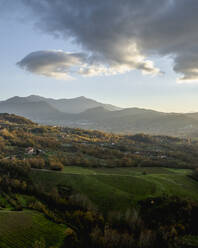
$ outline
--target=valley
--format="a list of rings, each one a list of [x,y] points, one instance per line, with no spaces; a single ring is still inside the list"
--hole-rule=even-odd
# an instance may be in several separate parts
[[[0,202],[0,244],[2,248],[37,247],[62,248],[68,245],[73,248],[86,248],[88,243],[91,247],[116,247],[157,248],[163,241],[166,246],[170,244],[178,247],[187,248],[196,247],[198,238],[197,227],[198,195],[197,164],[198,158],[197,153],[198,143],[196,139],[190,139],[158,135],[154,136],[143,134],[125,135],[75,128],[40,125],[20,116],[5,113],[0,115],[0,187],[1,191]],[[144,237],[145,233],[150,233],[146,242]],[[140,245],[143,241],[145,245]]]
[[[14,97],[0,102],[0,112],[20,115],[30,119],[35,122],[47,125],[88,129],[124,134],[130,134],[143,133],[153,135],[168,135],[182,137],[198,138],[198,114],[196,113],[183,114],[179,113],[166,113],[147,109],[135,108],[137,107],[123,109],[109,104],[105,104],[97,102],[94,100],[83,97],[79,97],[71,99],[51,99],[33,95],[26,97]]]

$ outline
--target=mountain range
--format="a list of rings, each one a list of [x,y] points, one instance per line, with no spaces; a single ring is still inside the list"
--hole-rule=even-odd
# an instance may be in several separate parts
[[[147,109],[135,108],[127,108],[123,109],[119,107],[108,104],[101,103],[91,99],[82,96],[80,97],[69,99],[53,99],[34,95],[31,95],[27,97],[20,97],[16,96],[0,102],[0,113],[10,113],[20,115],[42,124],[57,125],[90,129],[96,129],[110,132],[125,133],[145,133],[159,135],[157,134],[180,136],[198,137],[198,113],[189,113],[185,114],[177,113],[166,113]]]

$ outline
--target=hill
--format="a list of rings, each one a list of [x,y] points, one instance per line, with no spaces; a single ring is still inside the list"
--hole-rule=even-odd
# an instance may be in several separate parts
[[[27,119],[23,117],[12,114],[4,113],[5,114],[0,113],[0,123],[5,123],[7,122],[17,124],[25,124],[29,125],[27,124],[31,125],[34,123],[28,119]]]
[[[76,165],[81,165],[89,167],[126,167],[149,166],[180,168],[194,168],[197,166],[198,156],[197,152],[198,146],[198,141],[194,140],[183,139],[166,136],[152,136],[143,134],[129,135],[120,135],[96,131],[54,126],[44,126],[38,125],[22,117],[6,114],[0,114],[1,121],[0,126],[0,158],[14,158],[24,160],[34,168],[62,170],[63,166]],[[97,116],[104,112],[100,107],[96,111],[88,110],[86,115],[91,115],[98,112]],[[108,115],[107,109],[105,111]]]
[[[133,108],[121,109],[117,107],[97,102],[91,99],[83,97],[79,97],[71,99],[59,99],[59,100],[32,95],[27,97],[14,97],[0,103],[0,113],[8,113],[20,115],[29,118],[37,123],[53,125],[65,126],[90,129],[95,129],[103,131],[127,134],[144,133],[154,135],[167,135],[185,137],[191,137],[195,138],[198,137],[198,117],[197,113],[182,114],[174,113],[165,113],[147,109]]]
[[[78,192],[88,197],[92,201],[95,206],[105,213],[112,211],[126,211],[129,206],[136,206],[139,201],[151,197],[157,197],[162,196],[165,194],[171,196],[179,196],[186,199],[192,199],[198,202],[198,183],[189,177],[193,171],[189,170],[160,168],[117,168],[113,169],[101,168],[91,168],[87,169],[79,167],[72,167],[65,167],[64,171],[55,173],[44,171],[32,171],[31,175],[35,183],[49,190],[56,186],[61,185],[72,188]]]
[[[198,220],[198,183],[193,172],[197,170],[198,153],[197,155],[198,141],[166,136],[152,136],[143,134],[129,135],[119,135],[97,131],[74,128],[43,126],[24,120],[19,123],[20,117],[4,114],[0,126],[0,246],[4,248],[33,247],[59,248],[72,247],[128,248],[132,247],[143,248],[158,248],[162,243],[166,247],[190,248],[191,243],[198,238],[197,224]],[[100,108],[94,111],[100,113],[105,111]],[[94,114],[89,109],[88,114]]]
[[[185,114],[169,113],[165,113],[151,110],[135,108],[131,108],[115,111],[109,111],[101,107],[97,107],[99,108],[90,109],[82,113],[68,116],[65,120],[60,121],[59,124],[74,127],[91,129],[95,129],[103,131],[118,133],[132,134],[137,133],[144,133],[154,135],[166,135],[186,137],[195,137],[198,132],[198,120],[189,116]],[[49,124],[57,124],[57,121],[53,121]]]
[[[64,225],[59,225],[49,220],[42,214],[35,211],[20,211],[22,212],[17,211],[1,210],[0,213],[0,247],[3,248],[22,248],[20,247],[26,248],[35,247],[37,246],[32,246],[38,242],[44,240],[47,247],[50,247],[60,245],[63,240],[64,236],[64,232],[66,228]],[[36,247],[41,247],[40,245]]]
[[[27,97],[20,97],[16,96],[9,99],[3,102],[10,103],[17,103],[36,102],[45,102],[47,103],[59,111],[65,113],[79,113],[87,110],[87,109],[99,107],[103,107],[109,111],[120,110],[121,108],[114,106],[110,104],[104,104],[91,99],[87,98],[83,96],[70,99],[57,99],[47,98],[35,95],[31,95]]]
[[[24,100],[18,99],[17,97],[17,101],[12,101],[4,102],[0,103],[0,112],[3,113],[13,113],[16,115],[20,115],[30,119],[34,121],[40,122],[41,121],[46,122],[52,120],[60,120],[65,119],[65,114],[57,110],[47,103],[42,101],[36,102],[31,102]]]

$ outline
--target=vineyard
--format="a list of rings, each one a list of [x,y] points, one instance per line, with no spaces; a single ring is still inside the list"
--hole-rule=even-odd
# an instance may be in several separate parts
[[[45,240],[47,247],[53,246],[53,247],[57,246],[63,241],[64,235],[65,226],[54,223],[45,218],[42,214],[32,211],[23,211],[19,212],[2,210],[4,211],[0,211],[0,248],[29,248],[33,247],[33,246],[36,241],[40,241]]]

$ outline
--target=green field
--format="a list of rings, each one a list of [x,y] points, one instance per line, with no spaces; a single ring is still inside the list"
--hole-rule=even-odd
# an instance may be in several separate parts
[[[64,237],[65,226],[56,224],[52,222],[47,219],[41,214],[37,212],[33,211],[23,211],[19,212],[2,210],[4,211],[0,211],[0,248],[31,248],[35,241],[44,239],[46,242],[46,247],[59,247],[59,245],[62,241]]]
[[[97,207],[104,212],[121,210],[125,210],[136,205],[139,200],[154,196],[159,196],[164,194],[169,195],[174,195],[198,201],[198,183],[189,177],[191,170],[160,168],[133,168],[93,169],[78,167],[65,167],[63,172],[41,171],[32,171],[31,175],[35,183],[45,185],[47,189],[52,188],[59,184],[69,186],[75,190],[87,196],[94,204]]]
[[[38,187],[42,185],[49,190],[60,184],[73,188],[76,193],[81,193],[89,198],[95,207],[100,209],[105,214],[111,211],[124,211],[137,205],[137,201],[150,197],[160,196],[164,194],[169,195],[174,195],[193,200],[198,202],[198,183],[189,177],[192,172],[192,170],[160,168],[135,168],[93,169],[78,167],[65,167],[63,171],[59,172],[43,170],[31,170],[31,176],[34,182]],[[46,218],[44,215],[35,211],[26,210],[17,212],[8,210],[12,207],[8,204],[5,209],[0,211],[0,248],[32,248],[33,243],[37,240],[45,239],[47,248],[54,247],[59,247],[64,237],[65,226],[54,223]],[[187,242],[197,242],[197,239],[189,236]],[[24,196],[17,195],[23,202],[25,200]],[[5,198],[2,196],[0,200],[6,202]]]

